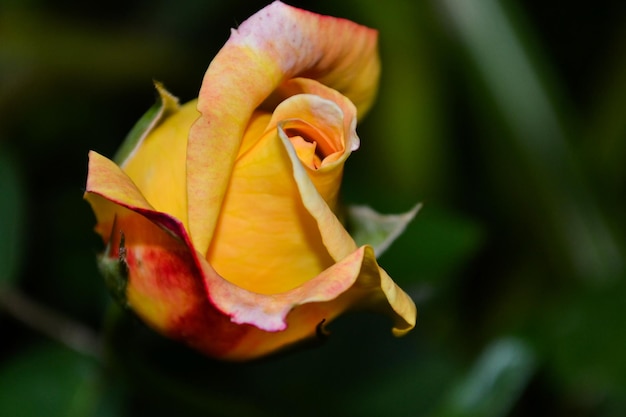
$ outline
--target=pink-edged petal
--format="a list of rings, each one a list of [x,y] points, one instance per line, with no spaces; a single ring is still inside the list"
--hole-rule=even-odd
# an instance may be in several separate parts
[[[204,268],[211,299],[216,306],[230,316],[232,322],[242,325],[250,324],[254,327],[225,353],[225,358],[237,360],[261,356],[315,335],[322,323],[326,324],[347,310],[354,308],[374,308],[390,315],[394,322],[393,331],[395,335],[402,335],[415,326],[415,306],[410,298],[395,286],[384,271],[378,267],[371,247],[363,246],[310,281],[289,292],[267,296],[246,291],[231,284],[217,276],[207,263]],[[390,303],[380,303],[380,299],[388,299]]]
[[[137,213],[146,216],[172,234],[179,236],[184,227],[181,221],[168,214],[156,211],[145,198],[130,178],[112,161],[93,151],[89,151],[89,169],[86,190],[84,198],[91,204],[97,219],[96,231],[102,236],[105,243],[109,241],[110,230],[117,214],[115,205],[126,207]],[[103,196],[105,200],[95,198],[95,196]],[[107,201],[115,204],[108,204]]]
[[[254,15],[233,31],[229,40],[212,62],[205,75],[199,96],[198,107],[202,117],[193,125],[190,133],[187,157],[189,228],[195,247],[202,253],[206,253],[213,235],[234,162],[246,127],[254,110],[285,80],[299,76],[315,79],[337,90],[352,100],[362,113],[370,106],[375,95],[379,72],[379,62],[377,52],[377,32],[349,21],[315,14],[288,6],[279,2],[274,2]]]

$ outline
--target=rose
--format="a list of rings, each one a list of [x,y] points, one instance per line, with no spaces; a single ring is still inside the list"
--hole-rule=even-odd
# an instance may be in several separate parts
[[[379,71],[375,31],[345,20],[318,15],[275,2],[252,16],[237,29],[211,63],[204,78],[198,100],[179,107],[177,100],[157,84],[162,103],[138,123],[114,161],[90,151],[86,196],[98,219],[96,229],[107,246],[98,262],[116,297],[156,330],[217,358],[240,360],[258,357],[315,335],[327,323],[346,310],[364,307],[386,312],[394,320],[394,334],[401,335],[413,328],[417,314],[414,303],[377,264],[372,245],[358,246],[340,221],[338,197],[344,161],[360,144],[355,132],[357,111],[361,116],[370,108],[376,91]],[[357,220],[393,239],[416,212],[399,217],[384,217],[362,208],[349,211]]]

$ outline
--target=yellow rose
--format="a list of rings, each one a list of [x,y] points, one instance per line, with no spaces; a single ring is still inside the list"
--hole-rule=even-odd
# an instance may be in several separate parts
[[[373,102],[379,74],[376,31],[349,21],[316,14],[275,2],[243,22],[211,63],[204,78],[198,100],[179,106],[177,100],[157,84],[161,99],[160,112],[140,124],[115,162],[91,151],[85,196],[98,218],[96,229],[107,245],[99,263],[116,295],[149,325],[166,336],[178,339],[213,357],[236,360],[259,357],[315,335],[321,327],[348,309],[369,308],[391,315],[394,335],[402,335],[415,326],[416,306],[378,265],[371,245],[358,246],[339,219],[338,197],[344,161],[360,144],[355,131],[357,115],[362,116]],[[387,234],[397,235],[416,210],[401,217],[385,218],[363,208],[351,211],[358,217],[369,217],[375,225],[393,224]]]

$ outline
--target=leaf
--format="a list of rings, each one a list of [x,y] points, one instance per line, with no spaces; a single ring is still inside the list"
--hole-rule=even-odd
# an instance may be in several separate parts
[[[124,140],[113,159],[118,165],[122,166],[141,144],[148,134],[162,122],[167,117],[179,109],[179,102],[177,98],[167,91],[160,82],[155,81],[154,84],[159,96],[157,101],[139,120],[133,127]]]
[[[406,213],[384,215],[379,213],[367,206],[348,206],[347,213],[347,221],[350,233],[358,247],[367,244],[373,247],[377,257],[381,256],[393,242],[406,228],[409,223],[415,216],[421,208],[422,204],[418,204]]]

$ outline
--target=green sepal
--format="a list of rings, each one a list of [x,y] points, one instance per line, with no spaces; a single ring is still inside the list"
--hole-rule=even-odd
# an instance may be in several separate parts
[[[128,266],[126,262],[126,257],[125,238],[122,233],[120,240],[118,257],[110,257],[110,246],[107,246],[106,250],[97,257],[97,261],[98,267],[113,298],[119,305],[125,308],[129,307],[126,295],[126,291],[128,282]]]
[[[162,121],[179,110],[180,106],[179,100],[165,89],[161,82],[153,81],[158,94],[157,102],[138,120],[126,137],[112,160],[122,167],[129,158],[142,143],[149,133],[155,129]]]
[[[405,213],[399,214],[381,214],[367,206],[352,205],[347,207],[346,213],[347,217],[346,220],[349,232],[355,241],[357,246],[368,245],[372,246],[377,257],[383,254],[391,244],[406,228],[408,224],[415,216],[422,206],[418,204]]]

